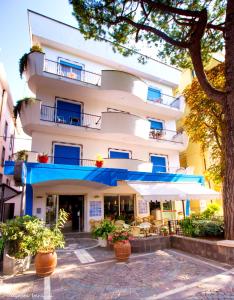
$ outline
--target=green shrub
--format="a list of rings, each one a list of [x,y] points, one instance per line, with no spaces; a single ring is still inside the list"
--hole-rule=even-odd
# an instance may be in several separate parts
[[[111,233],[115,230],[115,226],[114,225],[111,221],[104,219],[97,227],[92,230],[92,233],[95,238],[100,237],[104,239],[107,239],[108,235]]]
[[[218,219],[198,219],[193,217],[189,217],[182,220],[181,219],[180,224],[183,234],[187,236],[196,237],[223,237],[224,233],[224,223],[222,220]]]
[[[38,218],[26,215],[22,217],[16,217],[15,219],[9,220],[5,223],[0,224],[0,230],[2,234],[3,241],[7,247],[8,254],[17,258],[24,258],[27,256],[36,252],[36,242],[35,240],[40,229],[44,226],[42,222]]]
[[[202,213],[203,214],[201,214],[204,219],[211,219],[218,215],[221,209],[220,205],[216,203],[210,203],[207,207]]]
[[[2,255],[4,248],[4,242],[3,238],[0,238],[0,257]]]

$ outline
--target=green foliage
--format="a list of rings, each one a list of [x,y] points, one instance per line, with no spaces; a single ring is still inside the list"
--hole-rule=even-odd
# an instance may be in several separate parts
[[[24,258],[29,255],[35,255],[38,251],[43,252],[54,251],[56,248],[64,246],[64,239],[62,234],[61,229],[64,225],[67,219],[68,215],[64,210],[60,210],[59,215],[58,222],[51,228],[46,227],[43,221],[42,221],[36,217],[27,215],[10,220],[5,223],[0,223],[0,231],[2,235],[3,242],[7,247],[8,254],[17,258]]]
[[[19,70],[20,78],[22,79],[23,72],[25,71],[27,67],[28,55],[33,52],[36,52],[43,53],[43,49],[42,48],[39,44],[37,44],[33,45],[30,49],[30,52],[28,53],[26,53],[20,58],[19,63]]]
[[[3,238],[0,238],[0,258],[2,254],[4,249],[4,242]]]
[[[19,63],[19,68],[20,78],[22,79],[23,72],[24,72],[27,67],[27,65],[28,53],[26,53],[20,58]]]
[[[58,248],[63,248],[65,244],[64,238],[63,234],[61,230],[64,226],[68,219],[68,213],[62,209],[59,212],[57,223],[56,223],[50,228],[43,226],[39,231],[37,235],[36,244],[37,252],[45,252],[43,253],[52,252]]]
[[[206,219],[211,219],[216,217],[220,211],[221,209],[220,205],[216,203],[210,203],[207,207],[202,213],[202,216]]]
[[[38,100],[35,98],[29,97],[25,97],[25,98],[18,100],[15,106],[14,107],[13,114],[14,112],[14,117],[17,118],[18,114],[19,116],[22,109],[24,103],[26,106],[30,103],[34,103]]]
[[[192,19],[187,17],[176,14],[154,7],[154,4],[163,4],[172,7],[185,10],[198,11],[200,12],[206,9],[208,14],[208,21],[217,24],[224,22],[226,4],[226,0],[212,0],[208,1],[204,0],[197,1],[187,0],[182,1],[178,0],[168,1],[130,1],[118,0],[114,1],[104,0],[68,0],[73,7],[74,15],[78,22],[78,27],[82,34],[88,39],[92,38],[96,40],[109,40],[115,43],[113,45],[114,50],[119,52],[126,56],[132,55],[137,49],[136,45],[139,45],[139,50],[142,46],[157,49],[156,55],[167,62],[169,59],[172,64],[185,68],[192,65],[187,49],[180,49],[174,45],[168,43],[158,34],[153,30],[157,29],[176,41],[180,41],[189,42],[192,36],[195,25],[191,27],[186,25],[186,22],[191,23]],[[214,53],[223,49],[222,31],[206,29],[201,41],[202,47],[202,55],[204,60],[208,61],[210,57],[210,53]],[[139,60],[145,62],[140,55]]]
[[[99,225],[92,230],[92,233],[95,238],[100,237],[104,239],[107,239],[108,235],[114,231],[115,229],[115,228],[114,224],[110,221],[106,219],[104,219]]]
[[[208,180],[212,180],[215,184],[219,184],[222,180],[224,166],[223,162],[222,139],[222,134],[221,134],[224,124],[223,118],[224,119],[221,105],[209,98],[202,89],[196,78],[195,78],[190,86],[187,87],[184,91],[185,101],[189,108],[189,112],[184,119],[183,125],[192,142],[199,143],[201,148],[202,152],[209,152],[209,164],[206,173],[204,174]],[[205,73],[213,86],[221,90],[223,90],[225,86],[224,64],[220,64]]]
[[[211,218],[207,219],[203,218],[206,216],[193,215],[193,216],[185,218],[184,220],[180,220],[180,224],[183,234],[187,236],[194,237],[223,237],[224,233],[224,223],[222,219],[218,218]]]
[[[28,157],[27,152],[29,151],[25,150],[21,150],[16,153],[16,156],[15,160],[18,161],[27,161]]]
[[[44,226],[42,222],[37,218],[26,215],[22,217],[16,217],[15,219],[9,220],[5,223],[0,224],[0,229],[4,243],[7,245],[8,250],[8,254],[17,258],[24,258],[29,255],[35,254],[37,249],[37,245],[36,241],[39,230]]]
[[[123,228],[119,228],[117,227],[108,237],[108,241],[112,243],[113,244],[120,241],[122,242],[126,242],[132,238],[132,236],[129,231],[129,230]]]

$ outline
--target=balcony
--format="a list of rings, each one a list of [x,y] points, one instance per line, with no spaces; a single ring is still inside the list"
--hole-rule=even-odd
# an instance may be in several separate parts
[[[63,109],[63,110],[53,107],[45,105],[41,105],[41,109],[40,120],[43,121],[61,124],[76,126],[85,127],[85,128],[100,129],[101,127],[101,116],[94,115],[85,113],[80,113],[77,116],[77,112],[72,111]]]
[[[157,173],[185,174],[189,174],[190,175],[194,173],[191,167],[187,168],[188,169],[181,168],[177,166],[173,167],[174,166],[167,166],[153,165],[153,163],[149,161],[144,161],[136,159],[108,158],[104,158],[102,168],[119,169],[125,169],[129,171],[142,172],[153,173],[153,166]],[[43,164],[54,164],[54,159],[61,159],[61,164],[66,165],[80,166],[87,167],[96,167],[96,160],[92,159],[87,159],[79,158],[76,160],[75,158],[56,156],[48,156],[48,162]],[[39,152],[33,151],[27,151],[26,155],[28,163],[39,163],[38,158]],[[11,161],[15,161],[17,156],[14,153],[11,158]]]
[[[166,117],[178,119],[182,116],[185,107],[183,97],[176,98],[162,93],[158,99],[147,97],[148,86],[146,82],[140,78],[132,74],[117,70],[102,70],[102,75],[86,70],[82,67],[79,69],[72,66],[67,66],[63,63],[46,59],[44,53],[33,52],[28,55],[28,62],[25,74],[30,89],[35,93],[39,89],[47,87],[51,90],[55,89],[57,93],[62,95],[66,89],[66,97],[71,98],[71,99],[76,97],[78,92],[81,98],[88,98],[97,101],[104,101],[110,103],[118,103],[125,106],[132,107],[149,112],[156,111],[163,117],[168,118]]]
[[[44,62],[44,67],[43,71],[48,73],[53,74],[76,81],[97,86],[101,86],[101,75],[88,71],[82,69],[78,70],[75,68],[70,67],[68,68],[64,67],[64,65],[58,62],[53,61],[51,60],[45,59]]]
[[[162,129],[164,130],[151,129],[150,131],[149,138],[155,140],[160,141],[171,142],[179,144],[183,144],[187,145],[188,143],[188,139],[187,135],[183,132],[168,130]]]
[[[148,139],[149,134],[150,130],[150,123],[148,120],[132,114],[123,112],[103,112],[102,115],[102,123],[101,128],[102,132],[117,135],[136,137],[143,139]]]

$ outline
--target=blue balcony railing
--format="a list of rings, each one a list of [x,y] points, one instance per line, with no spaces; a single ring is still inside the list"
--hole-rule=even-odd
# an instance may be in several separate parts
[[[70,110],[63,109],[63,110],[53,107],[45,105],[41,105],[41,110],[40,119],[43,121],[70,125],[96,129],[100,129],[101,123],[101,116],[94,115],[85,113],[78,113],[74,111]]]

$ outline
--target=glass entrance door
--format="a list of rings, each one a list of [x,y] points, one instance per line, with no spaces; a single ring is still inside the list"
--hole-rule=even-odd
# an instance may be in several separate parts
[[[46,201],[46,224],[51,225],[55,224],[57,220],[58,214],[58,196],[56,195],[48,195]]]
[[[80,232],[84,231],[84,196],[82,195],[60,195],[59,198],[59,209],[64,209],[68,214],[69,212],[69,219],[67,223],[65,225],[65,230],[72,230]]]

